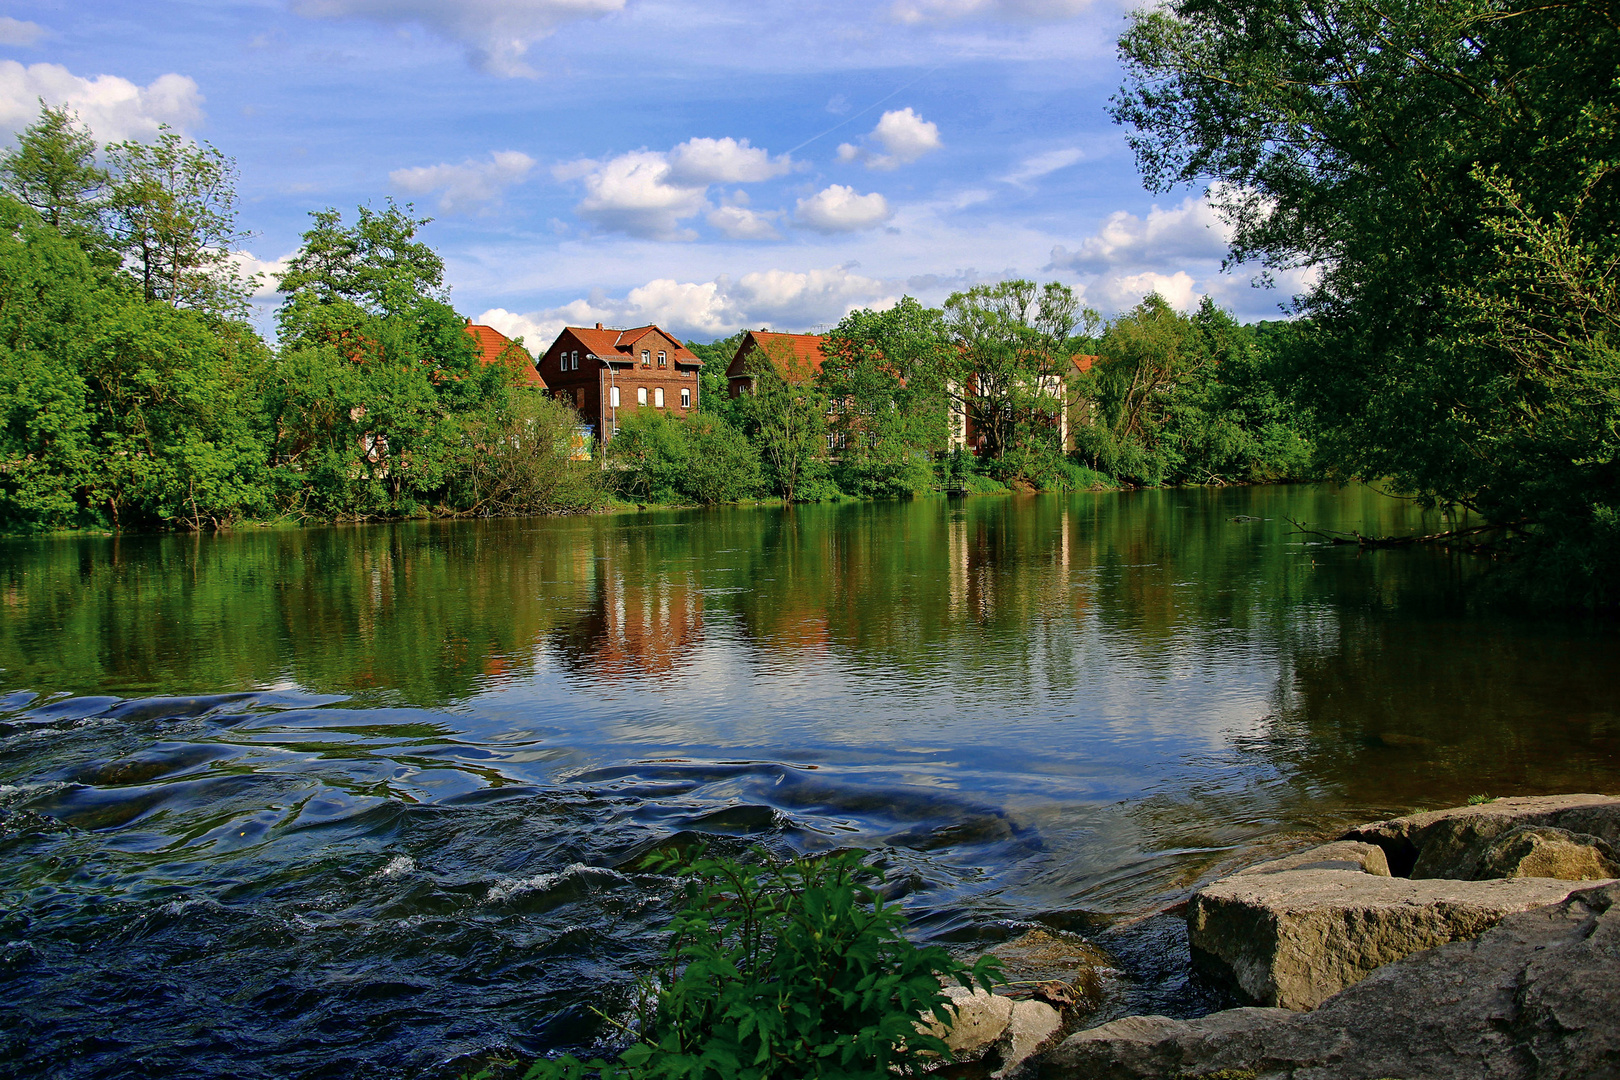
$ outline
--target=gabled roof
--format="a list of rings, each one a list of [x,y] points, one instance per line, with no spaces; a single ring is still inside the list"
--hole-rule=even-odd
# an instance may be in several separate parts
[[[798,365],[806,368],[813,374],[819,374],[824,357],[822,347],[825,335],[781,333],[761,330],[746,333],[727,370],[728,377],[744,376],[744,360],[755,348],[762,349],[775,362],[790,358]]]
[[[1070,357],[1070,361],[1078,372],[1082,374],[1087,373],[1100,357],[1099,355],[1080,354],[1076,354]]]
[[[465,328],[474,339],[479,349],[481,362],[487,366],[493,364],[508,364],[520,369],[528,385],[542,389],[547,386],[535,366],[532,358],[524,348],[490,326],[472,323],[469,318]]]
[[[671,358],[677,364],[684,366],[701,367],[703,362],[678,339],[655,325],[650,325],[629,329],[612,329],[599,324],[594,328],[567,326],[563,332],[573,336],[593,355],[616,362],[633,362],[636,358],[636,345],[653,331],[662,334],[675,344]]]

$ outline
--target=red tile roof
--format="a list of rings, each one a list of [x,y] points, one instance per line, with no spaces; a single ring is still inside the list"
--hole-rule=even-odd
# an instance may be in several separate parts
[[[564,328],[564,333],[570,333],[585,346],[589,353],[602,358],[629,362],[636,359],[636,344],[656,330],[674,343],[672,358],[675,363],[685,366],[701,367],[702,361],[676,338],[655,325],[651,325],[624,330],[599,327],[593,328],[568,326]]]
[[[1094,363],[1101,358],[1097,355],[1075,354],[1070,359],[1075,368],[1082,374],[1089,372]]]
[[[728,376],[740,376],[744,374],[742,363],[755,348],[763,348],[768,356],[777,363],[790,357],[797,367],[807,368],[813,374],[820,374],[824,355],[822,349],[825,335],[780,333],[761,330],[747,332],[727,372]]]
[[[479,346],[481,362],[486,365],[503,364],[515,367],[522,373],[527,384],[543,390],[546,385],[526,350],[493,328],[485,325],[474,324],[469,320],[465,328]]]

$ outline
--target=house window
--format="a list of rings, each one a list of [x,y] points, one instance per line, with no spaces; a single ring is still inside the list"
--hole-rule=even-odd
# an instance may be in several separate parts
[[[611,407],[617,409],[620,404],[620,390],[616,385],[611,387],[610,392],[610,397]]]
[[[641,362],[642,366],[650,366],[650,351],[645,349],[641,351]]]
[[[663,387],[659,387],[654,389],[654,405],[659,408],[663,408],[665,404],[665,396]]]
[[[660,350],[657,355],[658,362],[657,366],[661,368],[667,367],[667,359],[665,350]]]
[[[637,402],[638,406],[645,406],[647,403],[647,387],[638,387],[637,392]]]
[[[579,364],[579,355],[577,350],[572,352],[571,357],[571,370],[578,370]]]
[[[681,407],[684,409],[690,408],[690,389],[683,387],[681,390]]]

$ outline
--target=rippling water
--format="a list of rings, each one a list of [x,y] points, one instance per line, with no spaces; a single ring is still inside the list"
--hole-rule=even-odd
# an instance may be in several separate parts
[[[970,951],[1036,923],[1085,933],[1117,959],[1107,1011],[1200,1012],[1213,1000],[1179,973],[1185,947],[1173,908],[1192,886],[1264,847],[1476,793],[1620,789],[1620,636],[1612,624],[1510,618],[1470,607],[1480,563],[1427,551],[1364,552],[1307,542],[1286,519],[1372,533],[1421,528],[1417,510],[1364,488],[1286,487],[674,512],[587,519],[412,525],[192,537],[58,539],[0,544],[0,1075],[70,1077],[451,1077],[486,1056],[588,1048],[656,947],[669,883],[636,869],[647,850],[702,837],[725,850],[870,848],[922,937]]]

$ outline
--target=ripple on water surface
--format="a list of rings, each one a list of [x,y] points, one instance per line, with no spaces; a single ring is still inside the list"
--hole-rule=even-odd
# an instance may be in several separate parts
[[[715,511],[584,520],[426,525],[185,539],[62,540],[8,545],[0,571],[0,1040],[0,1077],[454,1077],[481,1053],[589,1049],[607,1034],[592,1005],[611,1013],[657,953],[672,882],[644,871],[646,853],[703,839],[723,852],[869,849],[918,936],[970,953],[1035,924],[1086,934],[1115,958],[1108,1009],[1196,1014],[1215,1000],[1187,977],[1178,901],[1224,866],[1373,817],[1486,792],[1620,789],[1620,695],[1610,674],[1620,653],[1612,626],[1505,619],[1468,608],[1468,565],[1418,552],[1361,553],[1302,543],[1283,517],[1366,532],[1398,532],[1416,511],[1357,489],[1296,488]]]

